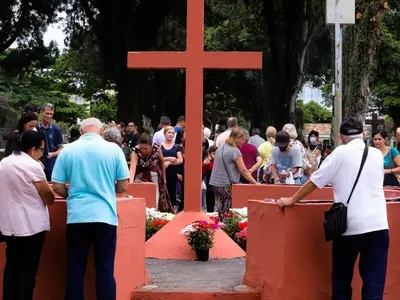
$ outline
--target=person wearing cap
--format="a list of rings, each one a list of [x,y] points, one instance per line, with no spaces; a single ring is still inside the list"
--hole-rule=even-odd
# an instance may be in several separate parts
[[[84,299],[84,280],[89,250],[92,245],[95,253],[96,285],[97,299],[116,300],[116,287],[114,275],[114,262],[117,239],[117,229],[118,223],[116,193],[124,193],[128,187],[129,171],[124,154],[116,143],[107,142],[101,136],[103,129],[102,123],[96,117],[82,120],[81,129],[82,136],[76,141],[68,145],[60,152],[52,174],[53,187],[55,192],[66,199],[67,211],[67,224],[66,235],[68,267],[65,300],[71,300]],[[69,181],[69,189],[65,186]]]
[[[385,198],[383,188],[384,175],[383,156],[380,150],[369,147],[366,161],[349,203],[347,215],[347,231],[340,237],[332,241],[332,299],[339,300],[349,300],[352,296],[352,290],[351,286],[355,262],[360,254],[359,267],[360,274],[363,281],[362,294],[362,299],[383,299],[386,275],[389,243],[389,233]],[[334,201],[346,204],[356,179],[365,147],[363,125],[359,120],[353,117],[348,117],[342,121],[340,129],[342,145],[336,148],[324,161],[319,168],[299,191],[292,197],[279,199],[276,204],[281,208],[294,205],[317,188],[323,188],[330,183],[333,187]]]
[[[290,137],[288,133],[284,131],[279,131],[276,135],[274,147],[271,152],[271,171],[274,179],[274,183],[277,184],[286,183],[286,179],[290,177],[290,174],[292,174],[295,181],[298,180],[301,175],[298,175],[302,167],[302,161],[301,152],[300,148],[296,145],[290,146]]]

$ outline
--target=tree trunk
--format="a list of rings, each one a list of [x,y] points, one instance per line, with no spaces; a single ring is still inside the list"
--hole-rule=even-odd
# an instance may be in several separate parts
[[[344,54],[344,91],[345,115],[353,115],[364,121],[367,112],[370,93],[369,84],[370,77],[374,67],[375,61],[375,56],[381,33],[382,21],[387,11],[385,4],[386,0],[356,0],[356,6],[357,20],[355,25],[348,26],[344,32],[345,38],[344,46],[346,50]]]
[[[265,62],[263,70],[263,78],[265,93],[264,95],[266,103],[266,117],[267,123],[273,125],[279,130],[286,123],[296,123],[296,101],[303,82],[305,57],[312,38],[320,21],[319,17],[316,13],[316,8],[314,0],[304,0],[290,1],[264,0],[263,14],[267,29],[270,47],[268,60]]]

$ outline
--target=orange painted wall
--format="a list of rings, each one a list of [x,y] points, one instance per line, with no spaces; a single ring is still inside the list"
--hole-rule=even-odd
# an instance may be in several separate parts
[[[136,198],[119,198],[117,203],[119,220],[115,266],[115,276],[117,284],[117,300],[130,300],[132,291],[136,287],[150,283],[145,268],[145,200]],[[67,262],[67,255],[65,238],[66,218],[66,206],[64,200],[57,200],[53,205],[49,207],[51,222],[51,231],[47,233],[46,239],[42,253],[39,270],[36,279],[36,284],[34,300],[56,300],[64,298]],[[85,287],[85,299],[90,300],[95,300],[95,288],[94,281],[95,277],[93,257],[91,253],[87,268]],[[5,262],[5,243],[0,243],[0,296],[2,292],[3,271]]]
[[[119,196],[129,195],[134,197],[137,198],[142,198],[146,199],[146,207],[151,208],[155,208],[156,206],[156,185],[153,183],[131,183],[133,184],[129,184],[128,191],[122,194],[119,194]]]
[[[123,197],[126,195],[132,196],[136,198],[142,198],[146,199],[146,207],[151,208],[155,208],[156,206],[156,185],[153,183],[149,183],[145,182],[147,183],[135,183],[129,184],[127,192],[119,194],[118,193],[118,197]],[[50,184],[51,188],[54,185]]]
[[[234,184],[232,194],[232,208],[238,208],[247,207],[247,203],[249,199],[263,199],[267,198],[274,199],[278,199],[281,197],[288,197],[293,195],[302,186],[286,185],[261,185],[239,184]],[[317,189],[304,199],[306,200],[333,200],[333,191],[331,187],[327,187],[323,189]],[[400,190],[385,189],[385,195],[387,199],[394,198],[400,198]]]
[[[248,211],[249,215],[246,270],[244,281],[247,285],[261,289],[261,300],[330,300],[331,294],[330,278],[331,268],[331,243],[325,242],[322,223],[324,211],[330,208],[331,203],[321,204],[298,204],[290,208],[286,208],[283,212],[273,203],[265,203],[261,201],[249,201]],[[400,262],[398,254],[400,250],[400,241],[397,237],[397,232],[400,228],[400,203],[388,203],[388,215],[391,234],[387,280],[385,294],[385,300],[398,300],[400,293]],[[356,264],[353,285],[353,299],[360,299],[361,282]]]

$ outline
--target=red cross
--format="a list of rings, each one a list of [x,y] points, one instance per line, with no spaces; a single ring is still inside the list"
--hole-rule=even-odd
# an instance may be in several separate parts
[[[186,92],[185,111],[186,129],[185,156],[185,211],[199,212],[201,208],[200,196],[201,198],[202,162],[202,136],[203,114],[203,69],[262,69],[262,52],[204,52],[204,0],[187,0],[187,49],[183,52],[166,52],[162,51],[152,52],[128,52],[128,68],[133,69],[186,69]]]

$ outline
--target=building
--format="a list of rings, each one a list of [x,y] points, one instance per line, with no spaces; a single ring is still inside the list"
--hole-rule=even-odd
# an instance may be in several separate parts
[[[313,130],[318,132],[319,134],[319,139],[321,143],[326,144],[330,144],[331,142],[331,138],[332,124],[328,123],[305,123],[303,127],[303,133],[307,141],[308,139],[309,132]]]

